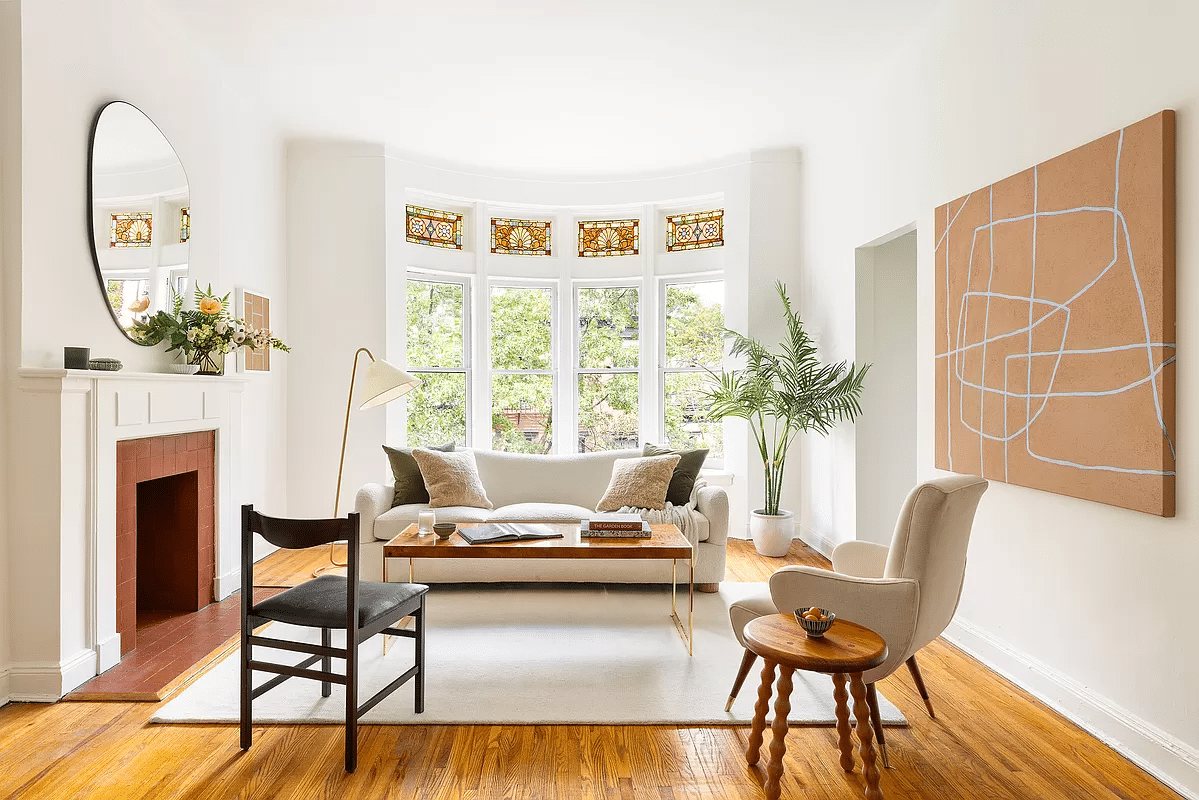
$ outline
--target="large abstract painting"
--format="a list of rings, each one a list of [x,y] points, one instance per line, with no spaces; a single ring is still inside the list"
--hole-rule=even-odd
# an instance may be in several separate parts
[[[936,465],[941,468],[1164,516],[1175,515],[1175,254],[1174,113],[1167,110],[936,209],[935,231],[936,351]]]

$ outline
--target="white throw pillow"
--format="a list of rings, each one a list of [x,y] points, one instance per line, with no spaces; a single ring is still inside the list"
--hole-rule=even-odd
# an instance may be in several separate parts
[[[677,453],[657,456],[623,459],[613,461],[612,475],[608,487],[596,507],[597,512],[615,511],[623,507],[664,509],[667,493],[674,470],[681,458]]]
[[[473,453],[468,450],[445,452],[416,448],[411,452],[419,467],[430,497],[429,504],[431,508],[458,506],[492,509],[493,505],[488,498],[478,473]]]

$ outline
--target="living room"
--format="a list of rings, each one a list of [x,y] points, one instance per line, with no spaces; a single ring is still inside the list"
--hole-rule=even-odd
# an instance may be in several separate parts
[[[835,10],[808,3],[617,5],[464,3],[448,9],[368,3],[348,10],[287,4],[0,0],[0,356],[4,369],[0,513],[0,794],[12,796],[413,796],[762,796],[745,757],[757,670],[739,696],[747,717],[725,725],[669,717],[652,724],[459,724],[362,724],[356,773],[343,772],[339,725],[261,725],[244,756],[233,725],[151,724],[155,703],[59,701],[119,661],[114,600],[99,592],[116,499],[98,496],[119,438],[91,420],[134,422],[96,378],[61,373],[67,346],[124,363],[109,385],[167,371],[177,354],[131,342],[106,308],[89,239],[89,130],[104,104],[123,100],[146,114],[180,157],[191,194],[190,285],[270,298],[273,332],[291,347],[261,372],[228,365],[222,378],[162,380],[215,431],[216,599],[237,602],[241,503],[284,517],[329,517],[340,475],[339,514],[354,510],[358,489],[391,477],[381,446],[442,445],[447,429],[475,449],[494,450],[495,410],[528,409],[535,421],[519,434],[545,446],[548,431],[617,429],[606,448],[670,442],[680,429],[707,437],[706,419],[671,417],[672,367],[664,366],[668,293],[719,283],[723,325],[772,343],[784,332],[774,282],[783,281],[824,362],[871,363],[858,420],[792,446],[780,505],[795,512],[795,541],[783,560],[761,556],[746,538],[764,487],[757,447],[740,421],[726,420],[704,478],[728,497],[728,563],[717,599],[788,564],[824,566],[836,546],[859,540],[887,544],[907,488],[942,476],[937,427],[937,208],[1170,108],[1177,114],[1177,255],[1187,256],[1197,174],[1187,114],[1199,92],[1191,41],[1199,11],[1183,4],[872,2]],[[890,764],[879,784],[886,797],[1199,797],[1199,723],[1175,688],[1194,682],[1187,625],[1193,559],[1185,483],[1172,517],[1019,486],[990,476],[972,525],[965,582],[952,624],[920,656],[935,719],[904,669],[878,685],[906,722],[886,727]],[[573,362],[581,290],[636,289],[640,361],[591,367]],[[454,367],[412,363],[405,295],[412,281],[463,287],[462,361]],[[538,290],[551,303],[548,369],[490,363],[493,291]],[[353,410],[340,460],[350,368],[358,347],[424,378],[449,374],[466,390],[451,409],[415,391],[381,409]],[[783,796],[858,797],[864,779],[837,766],[835,728],[823,725],[788,732]],[[586,259],[575,248],[577,221],[638,220],[638,254]],[[491,219],[552,222],[552,255],[494,255]],[[723,209],[721,245],[673,252],[666,243],[668,217]],[[408,241],[408,206],[461,215],[462,250]],[[638,384],[626,418],[583,419],[584,372],[598,385]],[[520,370],[549,387],[523,405],[491,399]],[[862,283],[893,252],[911,267],[906,289]],[[1180,268],[1175,294],[1183,343],[1193,286]],[[557,458],[579,452],[570,436],[547,445]],[[721,713],[737,659],[710,704]],[[319,553],[291,572],[304,575],[327,560]],[[1172,441],[1187,454],[1185,422]],[[153,432],[191,430],[167,421]],[[1183,382],[1178,411],[1192,403]]]

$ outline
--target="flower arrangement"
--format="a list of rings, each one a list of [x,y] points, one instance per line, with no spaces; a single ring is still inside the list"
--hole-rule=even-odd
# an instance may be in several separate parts
[[[214,295],[210,284],[206,289],[196,287],[194,297],[194,309],[183,309],[183,298],[172,290],[172,307],[170,312],[160,311],[147,319],[134,324],[131,330],[137,340],[146,344],[155,344],[162,341],[169,341],[168,352],[179,351],[185,353],[188,363],[199,365],[201,374],[223,374],[224,354],[235,352],[238,348],[291,350],[286,344],[272,335],[271,330],[255,328],[242,319],[231,317],[228,308],[229,293],[220,298]]]

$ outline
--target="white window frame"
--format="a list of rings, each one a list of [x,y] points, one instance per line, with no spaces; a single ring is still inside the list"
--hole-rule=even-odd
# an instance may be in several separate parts
[[[591,279],[571,281],[572,336],[571,383],[570,393],[575,423],[570,453],[575,454],[582,452],[578,449],[579,389],[579,376],[585,374],[636,374],[638,378],[638,443],[646,441],[646,429],[641,399],[646,387],[645,372],[646,368],[645,315],[646,288],[644,279],[640,276],[597,280]],[[638,366],[634,368],[620,368],[606,369],[581,367],[581,336],[579,330],[579,290],[602,288],[635,288],[638,293]]]
[[[464,375],[465,399],[465,445],[473,448],[474,432],[472,405],[473,398],[472,383],[473,372],[472,363],[472,315],[471,280],[470,276],[409,267],[405,273],[405,314],[407,306],[407,293],[408,281],[454,284],[462,287],[462,368],[414,366],[408,359],[407,350],[403,356],[407,371],[419,378],[422,373],[448,373]]]
[[[549,375],[551,379],[551,408],[549,421],[554,437],[550,449],[550,453],[560,453],[559,421],[563,416],[560,412],[561,399],[559,374],[561,362],[561,340],[562,332],[558,301],[559,281],[551,279],[527,279],[504,277],[487,279],[487,292],[485,298],[485,311],[487,318],[486,362],[488,366],[488,381],[487,416],[490,420],[494,409],[494,398],[491,389],[495,375]],[[551,312],[550,357],[550,368],[546,370],[523,370],[497,369],[492,365],[491,332],[491,302],[492,290],[498,288],[531,289],[549,290]],[[489,429],[487,449],[495,450],[493,431]]]
[[[666,367],[667,313],[666,297],[668,286],[676,284],[690,284],[708,282],[726,282],[723,270],[698,273],[662,275],[657,278],[658,284],[657,291],[659,312],[657,321],[658,331],[657,377],[656,422],[660,441],[665,446],[672,446],[666,441],[665,418],[666,375],[677,373],[706,373],[703,367]],[[720,469],[724,467],[724,457],[710,454],[705,461],[705,468]],[[727,291],[721,305],[723,310],[727,305]]]

